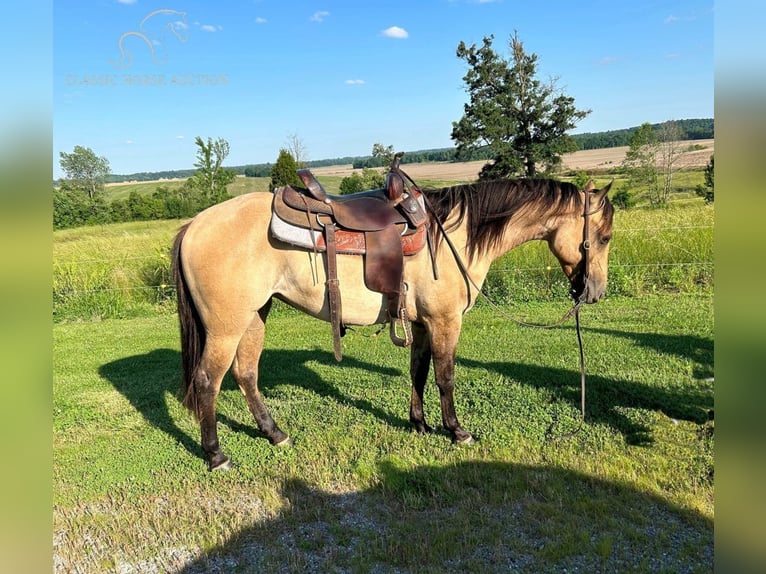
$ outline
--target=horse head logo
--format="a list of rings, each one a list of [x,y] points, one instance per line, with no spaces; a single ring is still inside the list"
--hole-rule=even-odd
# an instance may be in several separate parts
[[[137,30],[125,32],[119,37],[118,46],[120,53],[120,59],[109,61],[113,66],[123,69],[130,67],[133,63],[133,55],[126,45],[131,37],[139,38],[140,42],[147,46],[153,62],[160,65],[165,63],[167,59],[167,50],[165,40],[168,36],[168,31],[180,42],[186,42],[188,38],[188,28],[185,12],[169,9],[159,9],[150,13],[141,21]]]

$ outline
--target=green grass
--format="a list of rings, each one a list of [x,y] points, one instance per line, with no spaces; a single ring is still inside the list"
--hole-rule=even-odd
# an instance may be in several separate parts
[[[409,392],[407,352],[363,328],[344,337],[344,361],[338,365],[332,357],[330,326],[295,313],[278,313],[269,319],[260,385],[273,416],[294,441],[292,448],[274,448],[258,433],[237,386],[227,376],[218,406],[221,445],[238,466],[232,473],[207,473],[199,444],[199,428],[175,398],[181,367],[176,320],[171,315],[54,324],[54,517],[54,549],[58,571],[105,572],[154,567],[165,572],[188,566],[187,572],[328,571],[506,572],[515,569],[540,572],[580,571],[703,572],[712,571],[713,491],[713,347],[713,300],[710,294],[609,298],[582,311],[588,370],[588,416],[583,428],[570,439],[553,439],[579,427],[579,377],[573,325],[546,331],[523,329],[490,308],[477,308],[467,315],[458,353],[456,404],[462,425],[481,439],[472,447],[454,447],[439,426],[438,393],[431,382],[426,392],[426,414],[438,432],[425,437],[411,433],[407,415]],[[562,313],[564,303],[536,302],[511,308],[515,317],[545,321]]]
[[[179,221],[136,222],[79,228],[54,232],[53,262],[53,286],[54,320],[87,320],[115,317],[149,316],[157,312],[172,311],[174,304],[174,290],[170,286],[170,266],[169,251],[172,240],[181,224],[180,220]]]

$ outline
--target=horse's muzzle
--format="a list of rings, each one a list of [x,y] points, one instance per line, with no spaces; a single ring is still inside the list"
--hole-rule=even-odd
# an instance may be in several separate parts
[[[597,302],[604,296],[606,289],[606,282],[596,282],[593,278],[585,278],[579,277],[578,280],[574,281],[570,293],[575,301],[588,304],[592,304]]]

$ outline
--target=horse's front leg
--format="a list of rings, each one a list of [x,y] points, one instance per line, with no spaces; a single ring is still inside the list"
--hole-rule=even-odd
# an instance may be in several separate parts
[[[431,348],[435,373],[436,384],[439,390],[443,425],[452,435],[452,443],[469,444],[474,442],[473,436],[461,427],[456,414],[454,403],[454,376],[456,351],[461,325],[461,320],[450,322],[431,332]]]
[[[410,372],[412,384],[410,412],[410,420],[418,433],[429,433],[434,430],[426,423],[424,414],[423,403],[424,388],[429,375],[431,360],[431,351],[429,335],[423,323],[412,323],[413,342],[410,351]]]

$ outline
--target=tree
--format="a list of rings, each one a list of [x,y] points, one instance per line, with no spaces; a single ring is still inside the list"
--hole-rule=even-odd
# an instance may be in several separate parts
[[[79,189],[87,194],[89,198],[93,199],[96,193],[103,190],[106,179],[110,172],[110,166],[107,158],[97,156],[92,149],[76,145],[72,153],[60,152],[60,165],[71,188]]]
[[[629,147],[622,165],[628,177],[628,184],[630,188],[637,188],[645,191],[650,203],[655,206],[666,205],[672,190],[673,179],[678,167],[678,162],[681,157],[682,151],[680,140],[683,134],[677,123],[671,120],[661,124],[656,128],[649,123],[645,122],[631,136]]]
[[[659,144],[658,155],[657,160],[661,175],[661,181],[660,194],[658,198],[658,204],[666,204],[672,189],[673,178],[676,171],[677,164],[682,152],[680,141],[684,134],[676,122],[671,120],[660,125],[657,136]]]
[[[308,159],[308,154],[306,146],[302,139],[295,133],[288,135],[287,139],[286,148],[295,161],[297,168],[304,168]]]
[[[627,176],[627,184],[630,189],[641,189],[646,191],[651,203],[655,203],[656,199],[659,195],[659,177],[656,162],[659,145],[655,131],[650,123],[643,123],[633,134],[630,139],[629,148],[623,161],[622,166]]]
[[[236,171],[222,167],[223,162],[229,153],[229,144],[225,139],[219,138],[214,141],[209,137],[206,143],[201,137],[197,136],[194,143],[198,146],[197,159],[194,165],[197,169],[195,173],[187,182],[190,187],[200,192],[204,198],[207,205],[212,205],[230,197],[226,188],[236,177]]]
[[[271,170],[271,190],[286,185],[302,186],[302,183],[296,172],[297,166],[294,158],[287,149],[282,148],[276,161]]]
[[[697,186],[695,191],[697,195],[703,197],[706,203],[710,204],[714,202],[714,155],[711,155],[709,161],[704,170],[704,185],[701,184]]]
[[[510,39],[511,58],[507,61],[492,49],[493,36],[485,37],[480,48],[475,45],[468,47],[461,40],[456,55],[470,66],[464,78],[470,101],[464,105],[464,116],[457,122],[453,122],[452,138],[457,144],[458,157],[466,157],[483,148],[490,149],[492,160],[481,170],[480,179],[505,178],[521,174],[533,178],[539,170],[550,171],[560,165],[562,154],[576,150],[573,139],[565,133],[575,127],[577,122],[588,115],[590,110],[576,110],[573,98],[565,95],[558,90],[555,79],[545,84],[536,78],[537,55],[527,54],[516,32]]]
[[[376,142],[373,146],[371,156],[377,161],[379,165],[386,167],[390,166],[394,158],[394,145],[385,146],[381,143]]]

